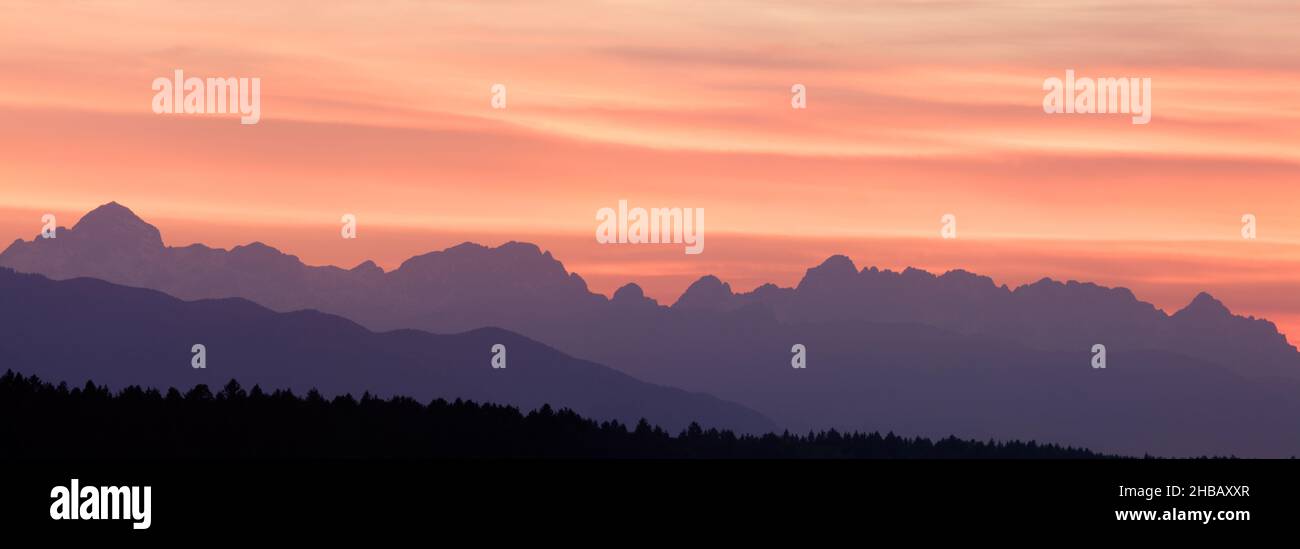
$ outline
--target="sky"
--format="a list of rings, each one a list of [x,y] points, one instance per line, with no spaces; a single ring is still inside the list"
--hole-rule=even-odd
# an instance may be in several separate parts
[[[1300,37],[1300,7],[1291,2],[678,1],[296,1],[255,3],[54,1],[0,4],[0,239],[31,239],[49,212],[67,227],[96,205],[117,200],[160,228],[168,245],[268,243],[309,263],[350,267],[370,258],[389,270],[410,256],[470,241],[494,246],[512,240],[536,242],[605,295],[629,281],[669,304],[697,277],[713,273],[743,292],[769,281],[787,287],[831,254],[847,254],[861,267],[971,270],[1013,287],[1045,277],[1127,287],[1171,314],[1206,290],[1238,313],[1270,318],[1286,333],[1300,333]],[[705,208],[705,252],[688,256],[681,245],[603,245],[595,242],[596,212],[623,200],[640,207]],[[237,115],[156,114],[151,82],[178,69],[197,77],[258,77],[261,82],[261,121],[241,126]],[[1044,114],[1044,79],[1064,78],[1066,69],[1087,77],[1151,78],[1152,118],[1143,126],[1122,114]],[[340,217],[349,212],[358,218],[358,239],[339,238]],[[944,214],[957,217],[957,239],[939,237]],[[1257,239],[1240,237],[1245,213],[1257,219]],[[806,87],[807,109],[790,107],[795,83]],[[492,108],[494,84],[506,86],[506,108]]]

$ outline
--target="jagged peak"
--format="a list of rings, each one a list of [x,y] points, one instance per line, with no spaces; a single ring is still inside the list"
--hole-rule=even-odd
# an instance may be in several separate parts
[[[114,201],[99,206],[84,214],[74,229],[87,223],[112,222],[122,222],[139,223],[144,224],[145,222],[130,209]]]
[[[349,270],[352,272],[357,273],[377,273],[381,274],[384,272],[382,268],[377,265],[373,260],[366,260]]]
[[[577,288],[585,293],[589,293],[589,287],[582,276],[575,272],[568,273],[568,280]],[[561,272],[565,272],[563,266],[557,261],[555,261]]]
[[[855,263],[848,256],[841,254],[836,254],[829,257],[811,270],[819,270],[833,272],[848,272],[856,274],[857,270]]]
[[[1052,288],[1065,287],[1064,283],[1055,280],[1049,277],[1044,277],[1031,283],[1018,286],[1014,288],[1013,293],[1032,292]]]
[[[556,266],[561,271],[565,271],[562,264],[548,252],[543,253],[538,245],[526,242],[510,241],[496,247],[491,247],[467,241],[442,250],[438,250],[410,257],[399,266],[397,271],[407,270],[415,266],[437,264],[445,258],[461,258],[470,257],[479,258],[506,257],[532,259],[539,259]]]
[[[962,269],[956,269],[945,272],[937,278],[945,284],[950,286],[972,290],[987,289],[998,289],[998,286],[991,277],[981,275]],[[1007,291],[1005,284],[1000,290]]]
[[[687,292],[696,291],[712,291],[716,289],[726,290],[727,294],[731,292],[730,285],[722,281],[717,276],[711,275],[704,275],[688,287]]]
[[[1184,317],[1189,315],[1202,316],[1232,316],[1231,312],[1223,303],[1206,292],[1202,291],[1196,295],[1193,299],[1187,306],[1175,313],[1175,317]]]
[[[537,244],[529,242],[509,241],[495,249],[503,251],[519,252],[549,257],[549,252],[543,253]]]
[[[673,306],[675,308],[683,307],[716,309],[725,307],[734,295],[729,284],[722,281],[714,275],[705,275],[690,285]]]
[[[459,244],[452,246],[440,251],[435,251],[424,255],[428,255],[443,252],[459,252],[485,250],[491,249],[486,246],[470,241],[466,241]]]
[[[281,264],[297,264],[302,265],[300,258],[291,254],[287,254],[276,248],[260,241],[255,241],[250,243],[233,247],[229,252],[231,260],[240,261],[251,261],[256,264],[269,262]]]
[[[989,277],[983,276],[964,269],[959,268],[957,269],[953,269],[945,272],[939,276],[940,278],[951,279],[986,279],[991,280]]]
[[[529,242],[511,241],[502,244],[496,247],[491,247],[470,241],[466,241],[450,247],[411,257],[408,261],[426,257],[437,257],[443,255],[453,255],[473,253],[489,253],[494,252],[530,256],[536,256],[541,258],[554,259],[549,251],[543,252],[537,244]]]
[[[80,237],[141,243],[158,247],[163,247],[160,231],[139,217],[130,209],[116,202],[110,202],[95,208],[83,216],[70,230]]]
[[[923,269],[919,269],[914,267],[908,266],[902,271],[901,276],[908,278],[914,278],[933,279],[937,277],[932,273]]]
[[[247,244],[241,245],[237,245],[230,250],[231,253],[236,253],[262,255],[280,255],[282,252],[276,248],[260,241],[254,241]]]
[[[821,285],[854,279],[858,273],[856,266],[850,258],[840,253],[829,257],[816,267],[808,269],[797,288],[805,288],[815,285]]]

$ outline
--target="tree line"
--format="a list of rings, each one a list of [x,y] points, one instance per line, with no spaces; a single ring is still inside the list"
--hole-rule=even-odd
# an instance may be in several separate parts
[[[1106,457],[1089,450],[1035,442],[910,438],[889,434],[835,431],[749,435],[694,425],[675,435],[642,419],[634,427],[615,421],[593,421],[567,409],[556,410],[547,405],[526,414],[515,407],[461,400],[434,400],[426,405],[401,395],[383,399],[365,392],[359,399],[347,394],[328,399],[313,389],[302,397],[282,388],[268,392],[256,386],[246,390],[234,379],[214,394],[207,385],[198,385],[186,392],[129,386],[117,392],[89,381],[79,388],[7,371],[0,381],[0,458],[746,458],[891,458],[920,459],[1091,458]]]

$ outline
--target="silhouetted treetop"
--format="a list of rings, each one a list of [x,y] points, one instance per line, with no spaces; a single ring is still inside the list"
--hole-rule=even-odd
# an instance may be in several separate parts
[[[0,379],[0,416],[10,419],[0,423],[0,456],[23,458],[91,457],[358,458],[995,458],[1088,458],[1105,457],[1087,450],[1033,442],[968,441],[949,436],[938,441],[876,433],[825,431],[798,436],[786,432],[753,436],[692,424],[676,437],[642,419],[632,430],[617,421],[598,422],[547,405],[526,414],[514,407],[460,400],[434,400],[426,405],[406,397],[380,398],[365,392],[359,400],[347,393],[328,400],[313,389],[303,399],[284,389],[267,393],[258,385],[248,392],[233,378],[215,396],[206,385],[198,385],[183,394],[173,387],[165,391],[130,386],[116,393],[90,382],[78,389],[7,371]]]

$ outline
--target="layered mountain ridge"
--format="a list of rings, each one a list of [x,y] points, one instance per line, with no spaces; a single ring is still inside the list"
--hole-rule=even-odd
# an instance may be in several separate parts
[[[590,291],[582,278],[533,243],[510,242],[495,248],[467,243],[413,257],[389,273],[368,260],[350,269],[306,265],[296,257],[256,241],[227,251],[198,244],[177,248],[164,246],[158,230],[115,202],[90,211],[71,229],[61,229],[56,239],[13,242],[0,256],[0,266],[55,278],[93,277],[124,285],[153,288],[184,299],[243,297],[281,312],[309,308],[346,316],[374,329],[417,328],[440,332],[455,332],[494,325],[541,337],[547,336],[554,321],[604,315],[612,305],[653,302],[634,284],[620,288],[612,299]],[[850,258],[838,254],[809,269],[794,289],[767,284],[741,294],[713,275],[701,276],[668,308],[678,311],[766,310],[781,322],[825,322],[848,321],[919,323],[966,334],[992,336],[1047,350],[1073,350],[1101,343],[1116,349],[1154,349],[1180,353],[1219,363],[1248,376],[1300,377],[1300,355],[1270,321],[1237,315],[1204,291],[1172,316],[1139,299],[1130,290],[1047,278],[1011,289],[989,278],[959,269],[937,275],[911,267],[899,272],[871,267],[859,270]]]
[[[439,335],[409,329],[376,333],[341,317],[311,310],[277,313],[242,298],[184,301],[154,290],[125,287],[86,277],[60,281],[0,267],[0,367],[75,385],[89,380],[121,386],[188,388],[201,383],[217,388],[233,377],[245,385],[292,389],[300,394],[315,388],[328,396],[346,393],[412,397],[424,402],[434,398],[467,399],[517,406],[526,411],[548,404],[603,420],[618,420],[629,426],[643,418],[676,432],[697,421],[743,432],[767,432],[774,427],[771,421],[750,409],[709,396],[646,383],[606,367],[570,357],[524,336],[496,328],[482,328],[459,334]],[[506,368],[492,368],[495,345],[504,347]],[[193,368],[194,345],[203,345],[205,368]]]
[[[746,406],[793,430],[836,428],[917,435],[1048,440],[1122,454],[1289,456],[1300,452],[1294,433],[1300,426],[1300,355],[1270,321],[1236,315],[1207,293],[1197,294],[1184,309],[1168,314],[1125,289],[1047,279],[1013,288],[960,269],[938,275],[912,268],[896,271],[859,267],[846,256],[833,256],[809,270],[794,288],[766,284],[742,293],[714,275],[700,277],[671,305],[659,304],[631,282],[607,297],[591,292],[582,278],[533,244],[513,242],[494,248],[468,243],[411,258],[389,273],[367,261],[351,269],[306,266],[295,257],[258,243],[225,251],[204,246],[165,247],[125,208],[104,206],[52,240],[17,241],[0,255],[0,265],[57,279],[93,277],[124,285],[153,288],[184,299],[243,297],[280,312],[313,309],[349,318],[373,330],[416,329],[455,334],[489,326],[520,333],[571,355],[615,368],[640,380],[708,394]],[[806,369],[791,368],[791,348],[798,343],[807,349]],[[1106,344],[1108,368],[1091,368],[1092,347]]]

